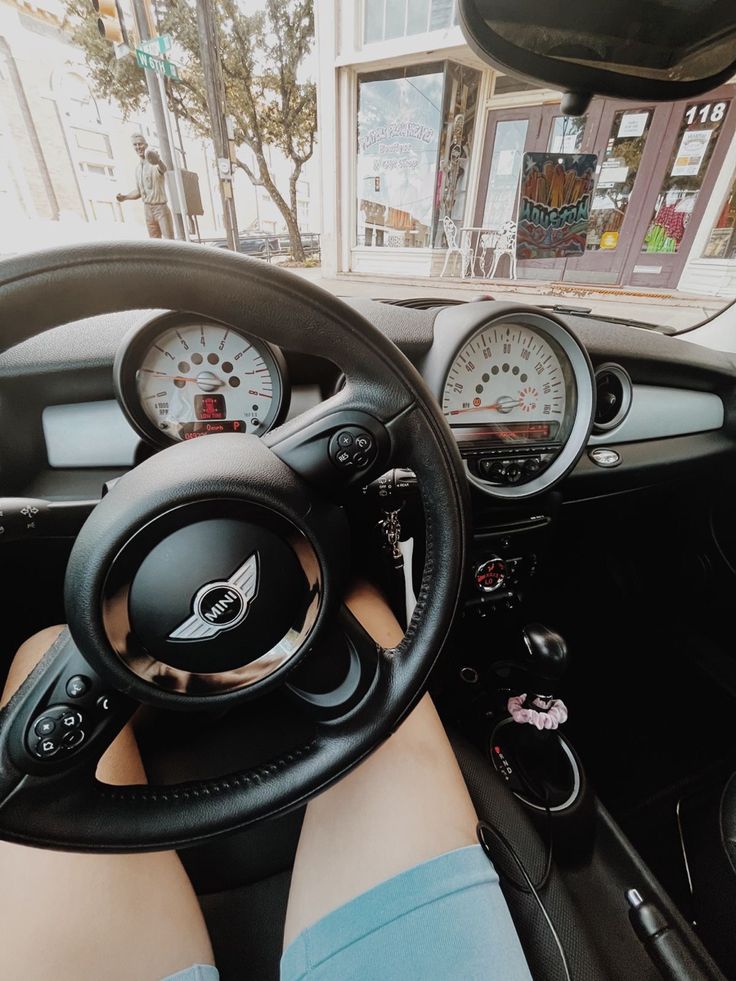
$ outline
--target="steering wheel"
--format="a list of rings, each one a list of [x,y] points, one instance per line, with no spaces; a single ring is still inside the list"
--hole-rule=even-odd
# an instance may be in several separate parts
[[[457,447],[434,399],[413,366],[385,336],[345,303],[297,276],[256,259],[184,244],[154,242],[98,245],[46,251],[0,263],[0,346],[3,350],[58,324],[125,309],[174,309],[243,328],[276,345],[331,360],[347,379],[340,392],[260,438],[246,434],[218,434],[165,448],[124,475],[90,514],[73,547],[64,580],[68,627],[0,713],[0,838],[39,846],[86,851],[139,851],[185,846],[285,812],[336,781],[390,735],[418,700],[452,623],[464,568],[467,487]],[[316,649],[337,617],[348,632],[359,682],[339,711],[314,708],[310,739],[249,770],[171,786],[106,786],[94,777],[98,760],[140,703],[183,710],[225,709],[289,682],[293,668]],[[426,556],[415,612],[401,645],[391,650],[379,649],[340,605],[348,574],[349,530],[343,505],[349,494],[397,463],[416,471],[426,529]],[[346,431],[363,436],[364,455],[346,469],[335,464],[336,438]]]

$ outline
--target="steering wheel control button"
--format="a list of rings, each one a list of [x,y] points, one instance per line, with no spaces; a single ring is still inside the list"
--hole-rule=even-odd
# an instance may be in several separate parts
[[[596,447],[589,452],[589,456],[592,462],[603,468],[613,468],[619,466],[622,461],[621,455],[615,449],[599,447]]]
[[[90,680],[86,677],[82,675],[75,675],[68,680],[66,684],[66,693],[71,698],[81,698],[88,692],[91,686]]]
[[[46,737],[37,741],[33,751],[35,756],[41,759],[49,759],[57,755],[61,748],[61,743],[54,738]]]
[[[67,733],[77,731],[83,722],[82,714],[70,706],[62,704],[48,706],[31,724],[28,737],[28,747],[38,757],[44,759],[54,756],[62,744],[64,737]],[[48,743],[45,749],[41,748],[43,743]]]
[[[503,559],[498,556],[492,556],[477,565],[474,571],[474,578],[476,587],[479,592],[486,594],[494,592],[503,586],[506,581],[507,575],[507,571],[506,564]]]
[[[112,701],[109,695],[101,695],[97,700],[96,704],[97,708],[100,712],[107,713],[111,711],[112,705]]]
[[[50,736],[56,730],[57,724],[55,720],[49,717],[43,717],[37,721],[34,726],[34,732],[41,737]]]
[[[375,441],[370,433],[358,426],[351,426],[343,429],[332,436],[329,446],[329,454],[332,461],[337,467],[343,470],[355,469],[360,470],[366,467],[371,463],[375,453]]]
[[[86,737],[85,732],[79,728],[75,728],[63,734],[61,742],[64,748],[68,750],[76,748],[82,744]]]

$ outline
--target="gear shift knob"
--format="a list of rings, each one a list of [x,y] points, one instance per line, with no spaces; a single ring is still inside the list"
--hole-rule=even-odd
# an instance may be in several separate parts
[[[549,694],[554,693],[558,683],[567,669],[568,655],[566,642],[561,635],[539,623],[530,623],[523,628],[523,639],[528,653],[525,666],[530,678],[530,689],[538,694]]]

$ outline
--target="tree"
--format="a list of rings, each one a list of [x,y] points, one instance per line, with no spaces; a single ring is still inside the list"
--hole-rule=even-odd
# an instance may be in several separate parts
[[[297,184],[303,168],[314,152],[316,129],[316,89],[313,82],[302,78],[305,60],[312,48],[314,37],[313,0],[266,0],[265,9],[250,14],[243,12],[237,0],[215,0],[227,110],[235,119],[235,143],[247,145],[254,153],[255,167],[238,157],[235,162],[255,185],[263,185],[283,216],[289,233],[292,256],[302,262],[305,257],[299,232],[297,214]],[[201,136],[212,136],[200,64],[199,41],[194,0],[170,0],[154,8],[160,33],[172,34],[175,44],[175,60],[181,64],[181,81],[167,83],[168,102]],[[98,35],[94,18],[89,15],[89,0],[66,0],[71,38],[85,53],[91,82],[99,96],[117,101],[126,115],[144,107],[147,95],[144,76],[132,57],[116,60],[112,46]],[[268,146],[278,148],[291,163],[288,192],[282,195],[273,178],[267,156]]]

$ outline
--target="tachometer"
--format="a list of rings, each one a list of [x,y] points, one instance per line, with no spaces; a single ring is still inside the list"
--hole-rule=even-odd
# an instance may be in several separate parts
[[[116,382],[121,401],[135,427],[147,438],[160,443],[191,439],[214,433],[226,432],[262,434],[268,431],[281,416],[284,400],[282,359],[274,349],[239,330],[212,322],[170,320],[147,325],[128,339],[116,361]]]

